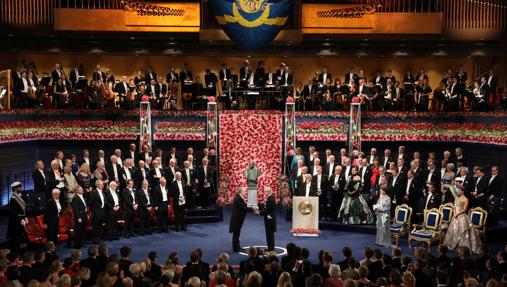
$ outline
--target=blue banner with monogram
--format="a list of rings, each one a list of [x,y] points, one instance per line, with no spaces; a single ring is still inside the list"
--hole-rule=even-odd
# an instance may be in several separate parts
[[[270,43],[274,39],[285,24],[293,6],[296,0],[209,0],[218,23],[231,40],[244,49],[256,49],[264,46]]]

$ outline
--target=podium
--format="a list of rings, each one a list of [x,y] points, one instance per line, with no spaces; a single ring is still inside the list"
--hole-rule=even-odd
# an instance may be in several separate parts
[[[293,198],[293,205],[292,228],[291,233],[295,236],[307,236],[316,237],[320,234],[319,225],[319,198],[314,196],[311,197],[295,196]]]

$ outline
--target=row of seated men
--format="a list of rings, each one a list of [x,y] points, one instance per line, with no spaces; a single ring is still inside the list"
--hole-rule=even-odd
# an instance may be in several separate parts
[[[294,157],[288,159],[291,161],[290,179],[292,194],[303,196],[308,186],[312,194],[319,196],[321,218],[336,220],[345,193],[351,188],[352,175],[357,175],[361,178],[362,194],[370,206],[377,201],[381,187],[386,189],[392,200],[392,213],[397,205],[406,204],[412,207],[415,214],[421,215],[425,209],[438,208],[441,204],[454,203],[454,198],[449,189],[456,178],[461,178],[463,182],[463,188],[473,207],[479,206],[489,212],[489,223],[493,224],[498,222],[500,200],[504,193],[504,178],[499,173],[499,168],[498,164],[492,164],[489,172],[481,166],[473,166],[464,155],[462,148],[456,148],[454,157],[449,151],[444,151],[442,158],[439,162],[435,152],[430,152],[425,161],[417,150],[410,155],[403,146],[399,146],[397,154],[393,154],[390,149],[386,149],[382,155],[378,154],[376,148],[372,148],[369,154],[354,152],[350,156],[344,148],[335,156],[330,149],[326,149],[323,155],[310,146],[307,153],[303,153],[300,148],[296,149]]]
[[[362,69],[357,74],[352,66],[342,79],[334,78],[325,66],[304,84],[304,80],[295,82],[295,75],[284,62],[275,72],[271,67],[265,68],[263,61],[259,61],[254,69],[247,60],[241,68],[239,76],[234,72],[234,68],[222,63],[216,75],[209,67],[205,72],[204,81],[184,64],[179,72],[172,66],[166,76],[158,76],[151,67],[137,70],[136,76],[129,80],[126,75],[117,80],[110,70],[103,72],[101,66],[97,65],[88,83],[82,64],[76,63],[68,78],[61,64],[57,63],[51,74],[40,85],[35,66],[18,66],[13,75],[16,99],[16,104],[21,107],[45,106],[46,108],[71,106],[79,108],[90,108],[117,107],[132,109],[136,107],[142,96],[148,95],[156,109],[177,109],[178,94],[182,95],[181,105],[184,109],[205,108],[205,103],[209,97],[219,95],[218,99],[226,109],[239,107],[239,101],[246,102],[246,108],[253,109],[261,107],[255,104],[255,96],[245,96],[244,90],[261,89],[259,95],[271,99],[269,108],[276,109],[283,108],[286,97],[290,95],[296,97],[299,110],[344,110],[356,95],[366,109],[375,111],[396,110],[410,111],[414,110],[423,111],[430,109],[435,111],[480,110],[492,109],[500,104],[496,91],[498,80],[493,71],[476,79],[470,79],[460,64],[457,70],[449,69],[444,75],[437,88],[431,89],[429,78],[422,66],[416,76],[409,69],[401,80],[397,80],[392,70],[388,68],[385,72],[378,70],[370,80]]]

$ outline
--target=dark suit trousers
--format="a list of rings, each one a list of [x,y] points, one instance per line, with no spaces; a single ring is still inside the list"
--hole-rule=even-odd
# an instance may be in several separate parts
[[[275,237],[275,235],[271,228],[269,228],[265,218],[265,225],[266,239],[268,250],[269,251],[274,251]]]
[[[150,211],[145,208],[141,207],[140,212],[140,221],[139,225],[140,229],[140,232],[148,232],[150,228]]]
[[[85,243],[86,241],[86,227],[88,223],[86,218],[85,220],[84,219],[80,224],[76,219],[75,221],[75,225],[74,230],[75,228],[74,239],[74,243],[75,247],[79,247]]]
[[[211,199],[211,187],[204,187],[204,186],[200,189],[200,193],[199,195],[201,206],[202,208],[206,208],[209,207]]]
[[[239,251],[240,249],[240,244],[239,240],[241,231],[240,229],[233,232],[232,241],[233,250],[235,251]]]
[[[168,202],[163,202],[158,205],[157,218],[159,226],[159,231],[166,231],[168,228]]]
[[[126,209],[125,210],[125,233],[131,235],[135,234],[134,233],[134,224],[135,212],[134,210]]]
[[[185,219],[185,205],[184,205],[177,207],[175,210],[175,226],[176,230],[179,230],[181,228],[186,228]]]
[[[117,211],[110,210],[108,213],[107,218],[107,222],[108,228],[107,226],[108,235],[110,238],[113,237],[118,236],[118,222],[119,216]]]
[[[94,210],[92,214],[93,235],[94,238],[99,238],[102,232],[102,224],[105,220],[106,219],[104,210]]]

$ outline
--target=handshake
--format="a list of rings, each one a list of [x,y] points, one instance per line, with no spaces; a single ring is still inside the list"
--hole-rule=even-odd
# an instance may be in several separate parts
[[[253,213],[257,215],[259,215],[260,214],[259,209],[259,207],[257,206],[255,206],[251,209],[253,209]]]

